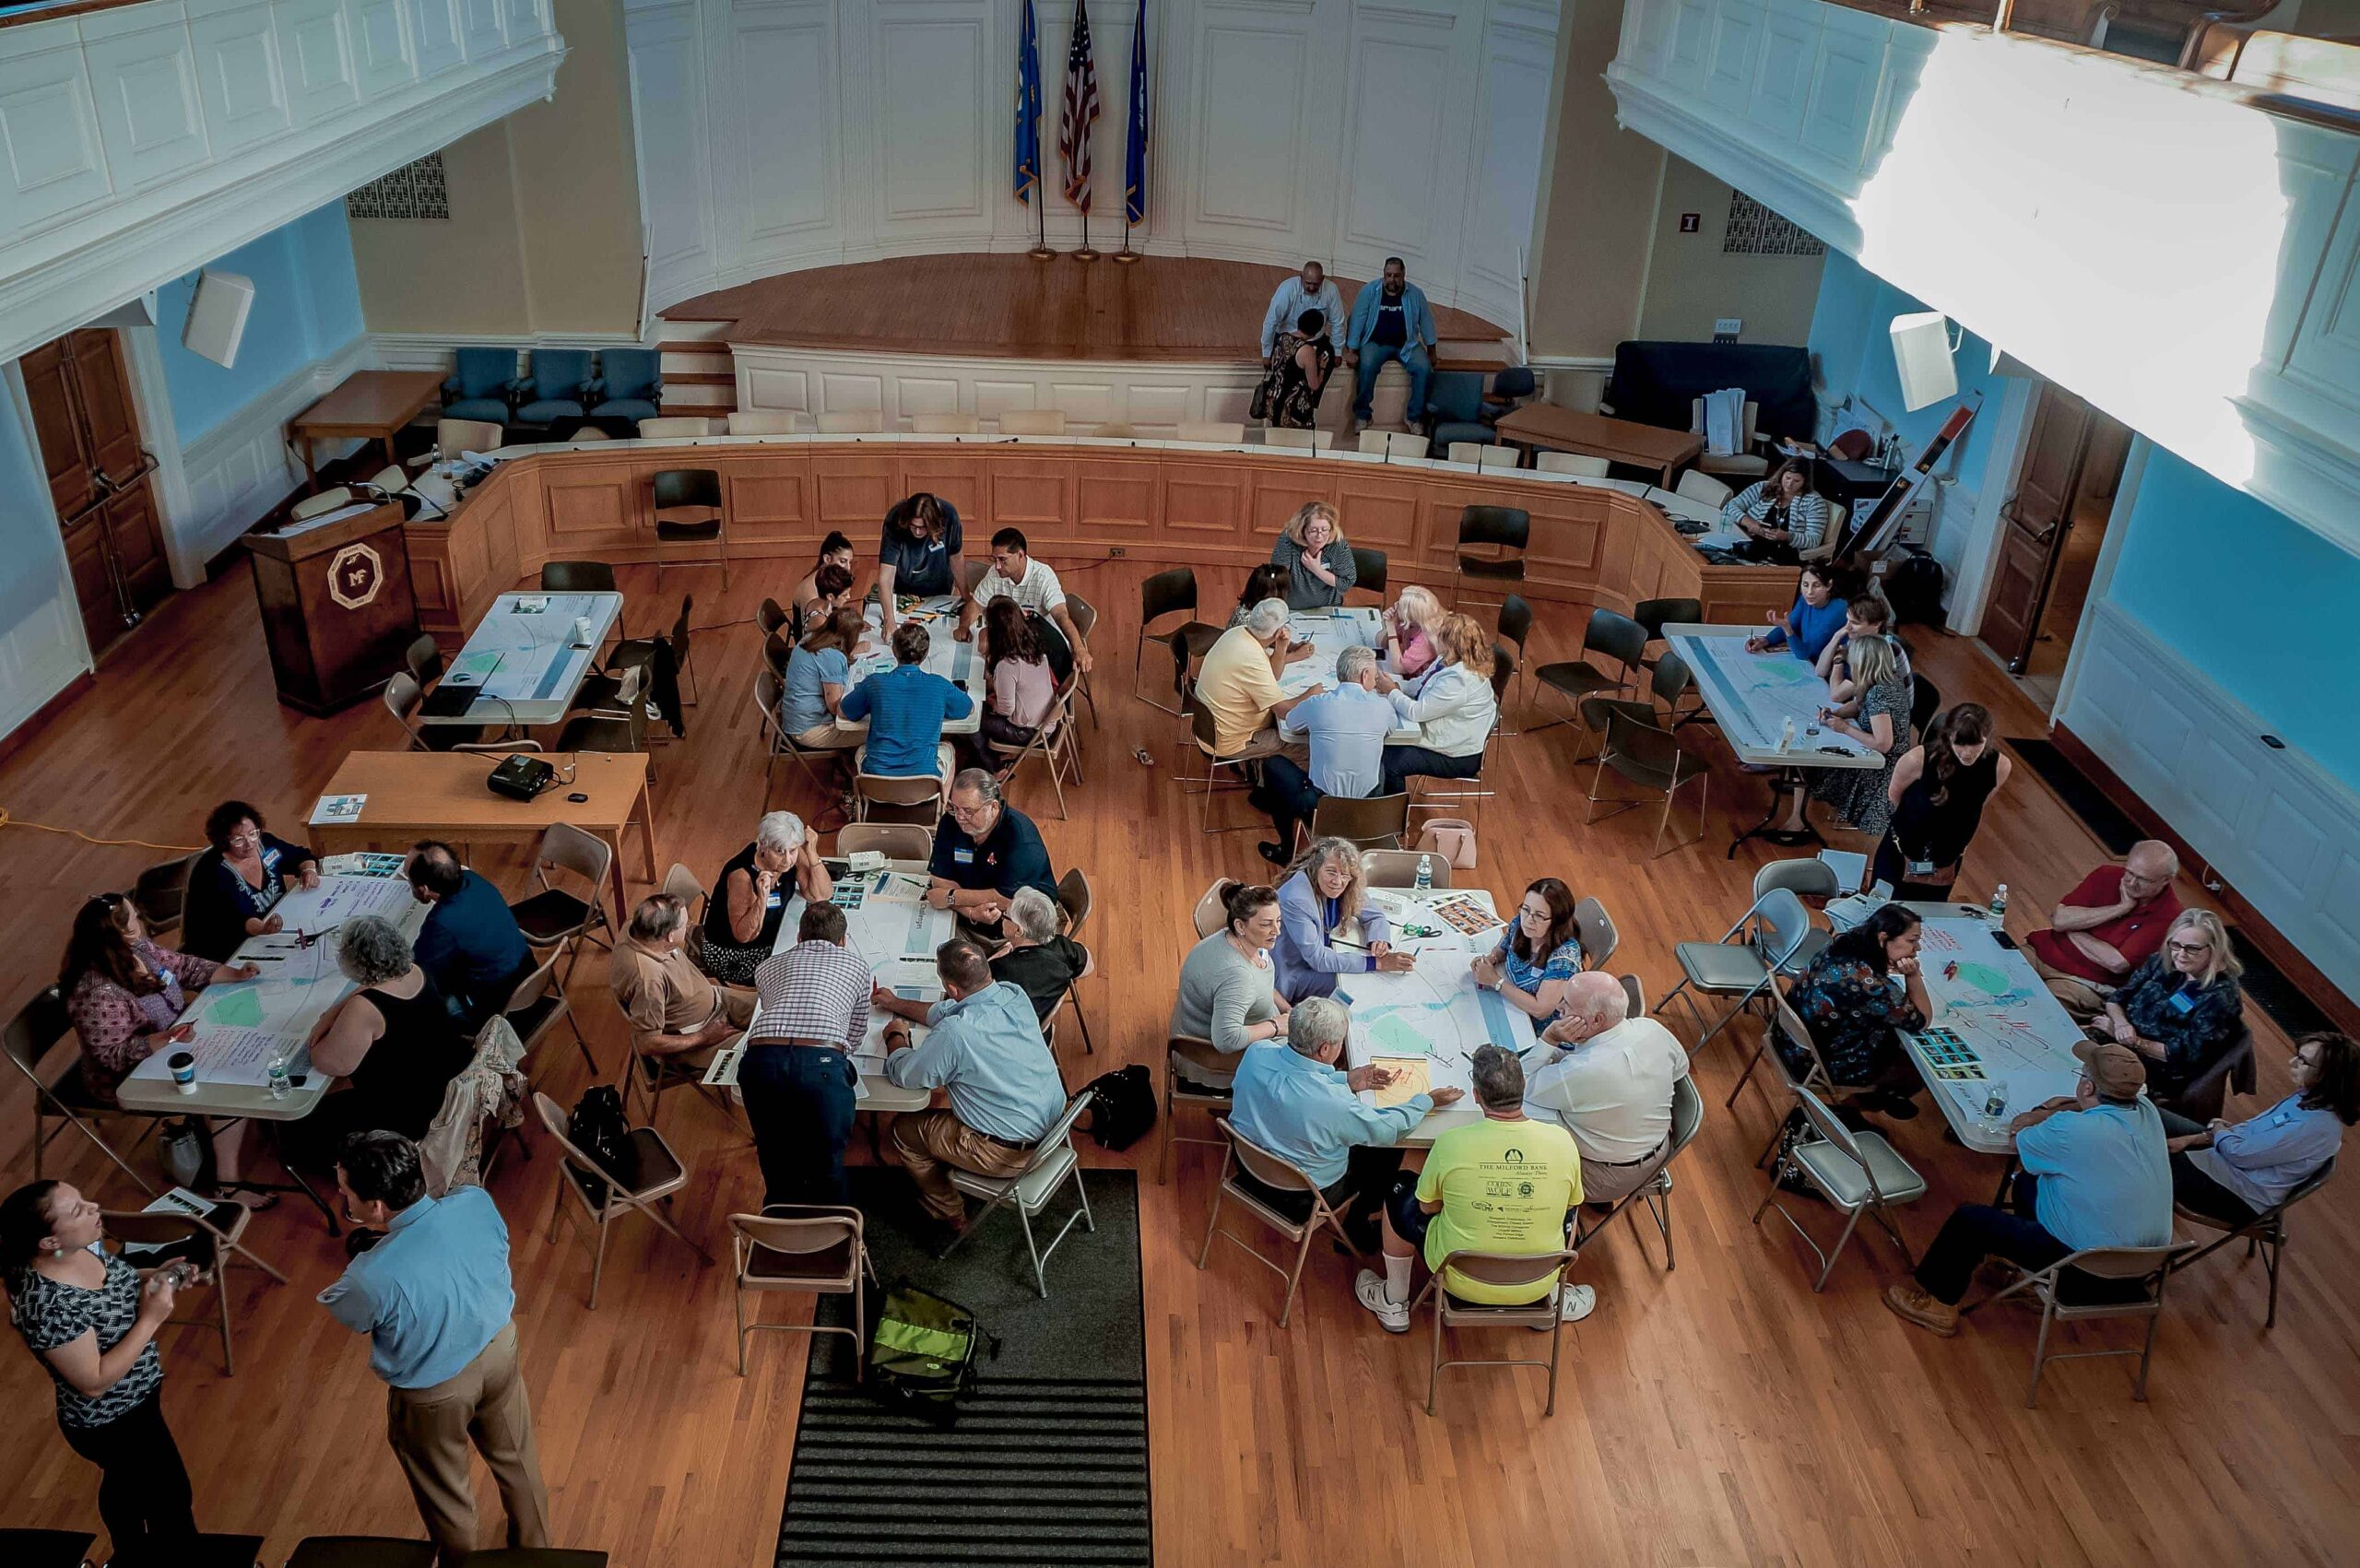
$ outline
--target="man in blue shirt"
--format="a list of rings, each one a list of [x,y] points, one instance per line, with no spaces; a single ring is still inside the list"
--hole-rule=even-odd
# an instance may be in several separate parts
[[[899,1088],[945,1088],[948,1106],[898,1115],[891,1138],[914,1183],[924,1209],[938,1229],[938,1245],[954,1236],[966,1223],[964,1201],[947,1172],[952,1167],[993,1178],[1009,1178],[1022,1170],[1036,1145],[1060,1117],[1068,1102],[1058,1068],[1044,1038],[1030,998],[1017,984],[994,980],[984,952],[967,941],[955,939],[938,948],[936,961],[945,997],[928,1008],[876,986],[871,1003],[892,1017],[884,1030],[888,1052],[885,1075]],[[929,1025],[927,1039],[914,1046],[910,1020]]]
[[[2036,1271],[2080,1249],[2164,1246],[2172,1237],[2172,1180],[2165,1132],[2157,1109],[2144,1095],[2145,1066],[2137,1053],[2117,1043],[2084,1042],[2073,1049],[2084,1067],[2075,1094],[2053,1100],[2020,1116],[2013,1125],[2015,1154],[2023,1168],[2014,1184],[2012,1209],[1968,1204],[1954,1209],[1916,1270],[1916,1283],[1888,1286],[1884,1302],[1897,1315],[1941,1336],[1956,1334],[1958,1303],[1983,1258],[1995,1256]]]
[[[1259,337],[1260,359],[1269,360],[1280,333],[1292,327],[1306,310],[1319,310],[1330,334],[1344,318],[1344,310],[1337,287],[1326,278],[1322,263],[1306,261],[1298,276],[1291,276],[1279,283],[1266,309]]]
[[[1263,781],[1250,798],[1271,817],[1277,837],[1257,846],[1262,856],[1275,866],[1287,867],[1293,855],[1297,825],[1308,823],[1324,795],[1363,799],[1376,793],[1382,776],[1385,737],[1399,724],[1391,702],[1375,691],[1378,665],[1375,649],[1355,644],[1340,651],[1336,663],[1337,688],[1300,702],[1279,719],[1278,729],[1282,742],[1309,735],[1309,772],[1285,756],[1271,757],[1263,764]]]
[[[1375,1216],[1402,1161],[1398,1140],[1420,1125],[1432,1109],[1454,1103],[1463,1092],[1454,1087],[1415,1094],[1397,1106],[1363,1105],[1358,1092],[1383,1087],[1389,1074],[1374,1065],[1345,1071],[1337,1067],[1345,1048],[1351,1018],[1343,1002],[1317,996],[1298,1003],[1291,1013],[1285,1046],[1274,1041],[1252,1046],[1240,1056],[1233,1080],[1231,1126],[1257,1146],[1293,1164],[1320,1187],[1328,1203],[1343,1213],[1347,1233],[1363,1252],[1375,1252],[1380,1238]],[[1242,1171],[1236,1180],[1268,1207],[1300,1220],[1312,1210],[1308,1193],[1274,1190]]]
[[[972,711],[973,699],[957,685],[920,667],[930,648],[930,637],[925,626],[907,620],[895,628],[890,640],[896,667],[869,676],[843,697],[840,716],[852,721],[868,720],[868,737],[858,761],[861,772],[879,775],[913,776],[938,773],[947,780],[951,769],[950,749],[941,741],[945,720],[964,717]]]
[[[1436,334],[1434,321],[1422,290],[1406,283],[1405,265],[1399,257],[1386,258],[1380,281],[1363,287],[1356,295],[1343,345],[1345,363],[1358,366],[1354,415],[1356,422],[1365,425],[1371,418],[1374,388],[1384,363],[1398,359],[1410,377],[1406,419],[1414,427],[1423,417]]]
[[[387,1130],[350,1134],[337,1156],[336,1180],[350,1220],[386,1232],[374,1248],[360,1255],[317,1299],[347,1329],[372,1335],[372,1368],[388,1385],[388,1434],[443,1568],[452,1568],[478,1544],[468,1456],[470,1444],[482,1454],[502,1495],[510,1548],[546,1548],[549,1543],[548,1496],[537,1462],[530,1405],[519,1370],[506,1227],[490,1195],[478,1186],[457,1186],[440,1200],[428,1197],[419,1149],[410,1139]]]
[[[955,911],[964,926],[997,944],[1005,935],[1001,928],[1009,902],[1019,887],[1034,887],[1055,901],[1058,883],[1036,825],[1026,815],[1004,805],[997,779],[982,769],[967,769],[955,775],[950,794],[947,813],[938,825],[929,867],[928,903]]]
[[[406,870],[415,899],[432,907],[413,944],[415,961],[431,975],[457,1018],[470,1032],[506,1006],[512,992],[533,968],[529,946],[503,895],[487,879],[463,866],[451,844],[431,840],[416,843]]]

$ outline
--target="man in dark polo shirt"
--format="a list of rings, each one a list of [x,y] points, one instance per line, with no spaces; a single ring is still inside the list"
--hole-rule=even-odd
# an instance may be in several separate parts
[[[949,811],[938,827],[930,866],[929,904],[957,912],[963,928],[997,946],[1010,900],[1020,888],[1032,887],[1056,899],[1056,878],[1036,826],[1027,816],[1003,804],[997,781],[987,772],[971,768],[955,775],[949,799]]]
[[[2052,911],[2052,929],[2033,933],[2026,945],[2033,967],[2069,1012],[2085,1021],[2102,1012],[2107,995],[2158,949],[2182,906],[2172,886],[2178,868],[2176,852],[2165,843],[2150,840],[2134,844],[2122,866],[2098,867],[2083,879]]]
[[[508,1003],[511,994],[533,967],[530,949],[508,903],[496,886],[463,865],[450,844],[429,840],[417,843],[405,868],[416,900],[432,908],[413,944],[416,961],[431,974],[466,1028],[472,1032]]]

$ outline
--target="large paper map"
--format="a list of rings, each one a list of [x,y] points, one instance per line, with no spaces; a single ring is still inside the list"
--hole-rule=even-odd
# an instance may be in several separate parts
[[[598,596],[590,594],[502,595],[466,643],[452,671],[454,683],[476,671],[484,694],[514,701],[551,700],[565,684],[573,666],[589,662],[596,649],[574,644],[574,620],[587,617],[596,626],[603,618]]]
[[[974,672],[974,642],[958,642],[953,634],[957,623],[955,601],[944,595],[916,600],[915,607],[903,611],[901,619],[925,626],[929,634],[928,651],[920,667],[962,686],[967,686]],[[851,662],[854,682],[895,666],[896,659],[880,636],[881,616],[877,605],[867,606],[864,637],[872,647]]]
[[[1474,1049],[1490,1043],[1518,1050],[1534,1043],[1530,1027],[1522,1025],[1497,994],[1475,986],[1464,959],[1434,955],[1407,973],[1365,974],[1354,977],[1336,992],[1351,1009],[1357,1050],[1353,1060],[1388,1056],[1431,1057],[1434,1084],[1466,1088],[1469,1061]]]
[[[1804,733],[1818,725],[1818,711],[1831,700],[1828,688],[1809,664],[1788,654],[1760,654],[1750,653],[1740,637],[1682,635],[1671,642],[1712,698],[1715,712],[1731,740],[1758,750],[1775,749],[1785,719],[1792,718],[1797,731],[1793,749],[1806,759],[1820,758],[1820,747],[1839,747],[1853,756],[1869,756],[1866,748],[1828,729],[1809,737]]]
[[[2079,1070],[2071,1050],[2083,1034],[2044,986],[2022,952],[2000,947],[1982,920],[1929,918],[1921,928],[1920,972],[1934,1010],[1929,1025],[1956,1033],[1982,1065],[1986,1081],[1942,1082],[1937,1086],[1979,1112],[1989,1080],[2004,1081],[2010,1104],[2017,1111],[2073,1088]]]
[[[1363,608],[1338,609],[1331,611],[1299,611],[1289,616],[1288,635],[1296,642],[1309,642],[1313,650],[1310,655],[1287,665],[1279,678],[1282,689],[1291,696],[1316,683],[1334,689],[1337,655],[1346,647],[1354,645],[1375,646],[1380,618],[1375,610]]]

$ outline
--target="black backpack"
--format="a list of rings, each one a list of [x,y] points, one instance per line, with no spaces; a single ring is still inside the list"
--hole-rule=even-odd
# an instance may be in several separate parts
[[[630,1138],[620,1092],[610,1084],[598,1084],[585,1091],[577,1102],[568,1120],[567,1138],[618,1184],[635,1191],[640,1176],[637,1145]]]
[[[1900,623],[1939,625],[1943,620],[1942,596],[1947,576],[1941,563],[1929,555],[1912,549],[1903,559],[1893,564],[1884,580],[1884,593]]]
[[[1153,1126],[1157,1116],[1156,1097],[1148,1068],[1136,1064],[1099,1077],[1089,1087],[1093,1100],[1090,1133],[1103,1148],[1120,1151],[1139,1140]]]

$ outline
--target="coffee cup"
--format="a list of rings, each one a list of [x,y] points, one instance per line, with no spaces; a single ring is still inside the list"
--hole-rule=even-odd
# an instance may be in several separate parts
[[[193,1054],[185,1051],[175,1051],[167,1057],[167,1067],[177,1092],[193,1095],[197,1090],[195,1059]]]

